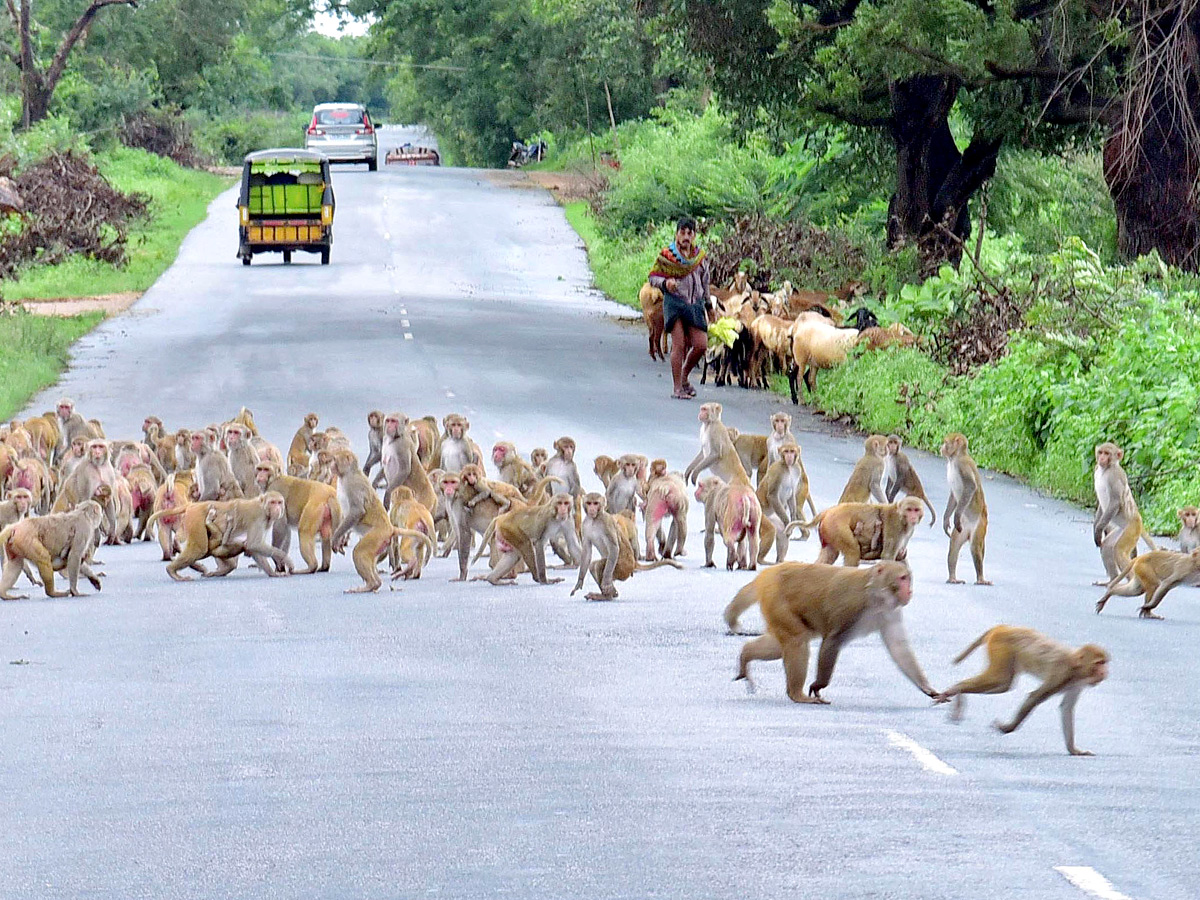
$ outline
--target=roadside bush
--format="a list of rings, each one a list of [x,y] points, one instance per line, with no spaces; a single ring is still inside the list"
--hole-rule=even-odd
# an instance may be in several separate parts
[[[240,165],[245,155],[254,151],[274,147],[302,147],[306,127],[309,121],[309,112],[282,113],[256,112],[221,118],[204,117],[191,122],[199,151],[224,165]]]

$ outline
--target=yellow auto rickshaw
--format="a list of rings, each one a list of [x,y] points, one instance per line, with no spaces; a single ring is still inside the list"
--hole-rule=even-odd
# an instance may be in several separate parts
[[[333,236],[332,227],[335,203],[328,159],[319,153],[302,149],[278,148],[255,152],[245,156],[238,204],[240,220],[238,255],[244,265],[250,265],[253,254],[267,252],[282,252],[284,263],[290,264],[293,251],[298,250],[320,254],[322,266],[329,263]]]

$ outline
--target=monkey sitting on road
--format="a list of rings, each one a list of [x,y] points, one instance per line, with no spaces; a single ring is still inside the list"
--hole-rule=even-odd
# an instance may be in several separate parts
[[[829,684],[843,644],[878,630],[892,659],[904,675],[927,696],[936,696],[911,650],[904,627],[902,610],[911,598],[912,579],[907,565],[897,562],[883,562],[864,570],[818,564],[783,562],[766,570],[740,590],[725,611],[726,622],[734,632],[740,614],[758,602],[767,626],[767,633],[745,643],[740,654],[736,680],[746,679],[748,688],[754,690],[749,673],[750,661],[783,659],[789,698],[798,703],[829,703],[819,693]],[[810,652],[809,642],[816,637],[822,638],[816,674],[806,695],[804,688]]]
[[[1200,509],[1194,506],[1188,506],[1178,510],[1178,516],[1181,523],[1181,527],[1177,537],[1180,552],[1189,553],[1194,550],[1200,548]]]
[[[862,560],[905,560],[907,544],[924,513],[921,502],[916,497],[907,497],[893,504],[840,503],[824,511],[811,521],[800,525],[802,537],[807,540],[810,529],[816,525],[822,546],[817,562],[833,565],[841,555],[845,566],[854,567]]]
[[[1090,643],[1074,649],[1050,639],[1032,629],[999,624],[985,632],[953,660],[957,665],[980,646],[986,644],[988,664],[984,672],[954,685],[933,697],[938,704],[955,700],[951,721],[960,721],[963,713],[963,695],[968,693],[987,694],[1008,692],[1018,674],[1024,671],[1042,679],[1042,685],[1028,695],[1010,723],[995,722],[995,728],[1006,734],[1014,732],[1037,706],[1057,693],[1062,693],[1061,718],[1065,747],[1071,755],[1090,756],[1090,752],[1077,749],[1074,738],[1074,709],[1079,696],[1085,687],[1097,685],[1106,679],[1109,654],[1103,649]]]
[[[665,565],[682,568],[675,560],[665,559],[647,564],[637,564],[630,535],[636,536],[636,527],[631,516],[614,516],[606,510],[606,498],[602,494],[591,492],[583,496],[582,544],[579,556],[580,564],[576,585],[571,592],[572,596],[583,587],[586,575],[590,572],[600,591],[584,595],[590,600],[614,600],[619,596],[613,581],[626,581],[636,571],[653,569]],[[593,548],[599,553],[599,560],[592,565],[591,558]]]
[[[562,582],[561,578],[548,579],[546,575],[545,542],[556,521],[562,527],[574,528],[573,517],[574,499],[561,493],[542,505],[514,510],[495,516],[484,535],[480,553],[485,550],[494,532],[501,555],[487,576],[478,576],[471,580],[485,580],[494,585],[515,580],[514,571],[522,561],[538,584],[550,584]]]

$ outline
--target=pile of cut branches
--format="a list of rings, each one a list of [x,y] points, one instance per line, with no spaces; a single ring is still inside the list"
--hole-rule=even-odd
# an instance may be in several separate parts
[[[866,264],[863,251],[844,235],[800,221],[780,221],[756,214],[737,218],[725,228],[722,238],[708,245],[712,283],[719,286],[728,283],[739,269],[746,269],[752,288],[763,291],[779,287],[784,280],[790,280],[795,288],[833,291],[849,280],[859,277]]]
[[[55,153],[14,175],[12,162],[0,160],[0,176],[10,176],[24,205],[24,212],[11,215],[6,223],[0,223],[0,279],[14,277],[21,267],[33,263],[53,265],[77,253],[118,266],[125,264],[128,230],[131,223],[146,214],[149,198],[141,194],[125,194],[117,191],[83,155],[68,151]]]
[[[192,168],[200,168],[205,162],[195,145],[191,128],[176,110],[149,110],[123,118],[119,131],[121,143],[129,147],[142,149],[171,159],[181,165]]]
[[[994,290],[981,283],[976,286],[974,301],[965,312],[947,319],[941,329],[933,336],[934,350],[932,356],[956,375],[966,375],[986,364],[994,362],[1006,355],[1010,334],[1019,330],[1024,325],[1024,317],[1029,305],[1027,301],[1023,301],[1006,286],[995,286]]]

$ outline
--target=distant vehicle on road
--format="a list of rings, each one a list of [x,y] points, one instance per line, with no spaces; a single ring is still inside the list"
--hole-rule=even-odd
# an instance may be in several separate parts
[[[245,157],[238,203],[240,244],[238,254],[244,265],[250,265],[253,254],[267,252],[282,252],[284,263],[290,263],[293,250],[320,253],[321,265],[329,264],[333,236],[332,227],[335,204],[329,161],[322,153],[293,148],[277,148],[251,153]]]
[[[386,164],[417,165],[440,165],[440,153],[432,147],[414,145],[407,142],[406,143],[388,152],[385,158]]]
[[[333,162],[365,162],[371,172],[377,170],[378,144],[376,130],[365,107],[355,103],[323,103],[314,107],[312,118],[305,135],[305,149],[322,153]]]

